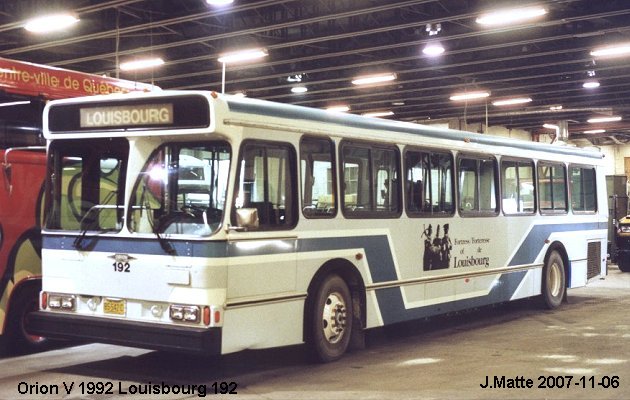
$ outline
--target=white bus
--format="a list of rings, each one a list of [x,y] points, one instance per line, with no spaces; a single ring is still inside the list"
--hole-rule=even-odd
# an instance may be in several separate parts
[[[197,91],[166,91],[159,93],[62,100],[49,103],[45,111],[45,135],[48,140],[47,217],[43,234],[43,283],[40,311],[31,315],[34,331],[52,337],[73,338],[156,349],[222,354],[244,350],[307,343],[316,357],[325,362],[340,358],[350,346],[360,346],[365,329],[496,303],[536,296],[550,309],[560,306],[569,289],[606,274],[607,204],[602,156],[599,152],[370,118]]]

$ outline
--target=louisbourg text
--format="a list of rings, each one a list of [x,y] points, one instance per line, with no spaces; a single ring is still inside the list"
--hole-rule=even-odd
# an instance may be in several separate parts
[[[488,388],[505,388],[509,389],[528,388],[532,388],[534,384],[534,380],[520,376],[510,377],[502,376],[486,376],[484,382],[480,384],[480,387],[485,389]]]

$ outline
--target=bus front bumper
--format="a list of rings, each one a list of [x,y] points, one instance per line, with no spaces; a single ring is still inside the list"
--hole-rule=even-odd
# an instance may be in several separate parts
[[[76,315],[37,311],[29,314],[27,322],[29,333],[35,334],[55,339],[64,339],[88,341],[159,350],[215,355],[221,353],[221,328],[202,328],[119,320],[106,318],[87,317]]]

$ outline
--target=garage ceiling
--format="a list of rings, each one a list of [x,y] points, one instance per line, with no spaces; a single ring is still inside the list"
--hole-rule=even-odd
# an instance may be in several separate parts
[[[117,76],[117,63],[147,56],[160,56],[166,63],[149,71],[119,72],[122,78],[154,83],[165,89],[202,89],[221,90],[222,72],[219,55],[232,50],[257,47],[265,48],[269,54],[261,62],[226,66],[226,92],[245,91],[249,97],[321,108],[346,103],[354,114],[391,109],[393,119],[422,122],[453,121],[525,129],[535,134],[549,134],[542,124],[567,120],[571,139],[586,139],[597,145],[630,142],[630,56],[599,60],[589,54],[594,48],[615,43],[630,42],[630,0],[477,1],[461,0],[267,0],[253,1],[235,0],[230,6],[210,6],[203,0],[169,1],[165,0],[53,1],[14,0],[0,2],[0,56],[88,72]],[[483,11],[512,6],[541,5],[549,12],[533,22],[489,28],[474,22]],[[26,32],[22,27],[30,17],[60,10],[74,12],[81,20],[66,32],[42,35]],[[396,73],[397,80],[380,86],[358,87],[350,83],[356,76],[386,72]],[[448,100],[452,93],[480,89],[491,91],[489,99],[465,103]],[[532,101],[524,105],[501,107],[492,105],[493,100],[517,96],[531,97]],[[437,58],[425,56],[421,50],[428,42],[439,40],[447,50]],[[621,115],[622,121],[599,126],[585,122],[595,115]],[[300,95],[290,92],[297,74],[309,91]],[[589,90],[581,87],[587,79],[597,79],[602,86]],[[606,128],[605,133],[583,133],[596,128]],[[560,112],[549,108],[562,105]]]

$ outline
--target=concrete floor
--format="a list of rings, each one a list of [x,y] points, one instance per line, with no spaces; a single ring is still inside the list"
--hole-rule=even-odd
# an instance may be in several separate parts
[[[33,355],[0,359],[0,399],[149,399],[192,399],[201,397],[197,390],[192,394],[131,395],[149,383],[191,389],[191,385],[207,385],[207,397],[213,393],[213,382],[235,382],[237,394],[224,397],[248,399],[575,399],[630,399],[630,273],[623,274],[613,265],[606,279],[592,282],[588,287],[569,290],[569,303],[554,311],[540,310],[534,301],[521,301],[507,305],[369,332],[367,349],[349,354],[339,362],[324,365],[307,363],[302,347],[247,352],[216,358],[196,358],[129,348],[95,344],[66,348]],[[506,383],[522,387],[481,389],[488,375],[492,385],[494,376],[506,376]],[[542,378],[548,383],[565,384],[563,388],[538,388]],[[40,393],[54,385],[60,389],[57,395]],[[99,395],[93,392],[111,387],[112,394]],[[524,387],[528,378],[532,380],[533,388]],[[66,394],[63,383],[69,388],[73,384],[71,394]]]

